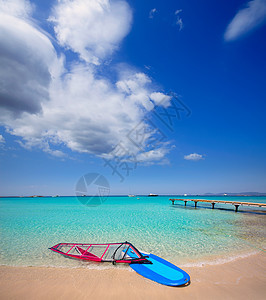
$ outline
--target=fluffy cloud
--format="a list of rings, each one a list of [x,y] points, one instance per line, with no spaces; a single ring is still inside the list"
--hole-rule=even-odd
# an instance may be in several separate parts
[[[23,112],[38,113],[41,109],[41,103],[49,100],[49,87],[57,60],[56,53],[49,39],[44,33],[37,29],[31,21],[27,17],[31,10],[28,2],[18,1],[10,1],[12,2],[1,1],[0,4],[0,63],[1,67],[0,72],[0,107],[7,114],[17,115]]]
[[[33,7],[29,1],[27,0],[0,0],[0,4],[1,12],[4,13],[10,14],[14,16],[21,17],[23,18],[28,16],[32,13],[33,9]]]
[[[187,155],[184,156],[185,161],[186,160],[195,161],[203,160],[204,159],[203,155],[195,153]]]
[[[162,93],[158,92],[153,92],[152,94],[151,92],[150,98],[154,101],[156,105],[158,105],[162,106],[166,108],[170,106],[171,97]]]
[[[12,10],[12,5],[2,13],[0,20],[1,49],[0,56],[1,65],[5,66],[0,72],[1,89],[0,124],[5,126],[10,134],[20,137],[19,144],[28,149],[36,147],[52,155],[59,157],[65,157],[64,147],[77,152],[105,156],[122,140],[125,147],[142,160],[158,161],[164,157],[168,152],[166,144],[161,143],[156,150],[144,149],[142,155],[137,147],[133,147],[126,135],[139,124],[147,111],[151,110],[155,105],[169,106],[170,97],[153,89],[151,80],[145,73],[128,71],[124,65],[118,72],[119,80],[115,81],[101,74],[99,66],[90,62],[97,63],[117,48],[126,31],[117,26],[117,22],[124,24],[126,14],[129,27],[131,15],[128,5],[123,1],[90,1],[87,10],[82,8],[85,1],[62,1],[54,8],[53,19],[60,44],[62,41],[60,35],[65,27],[67,31],[63,44],[68,45],[73,51],[78,52],[83,59],[72,63],[68,71],[63,67],[64,59],[59,58],[48,36],[31,21],[28,6],[28,2],[24,2],[24,8],[20,7]],[[92,21],[101,25],[103,21],[99,16],[100,12],[107,15],[107,27],[112,28],[112,38],[105,38],[109,31],[100,33],[99,40],[84,41],[81,34]],[[68,13],[67,23],[63,27],[61,11]],[[81,19],[78,23],[77,16],[78,12],[76,4],[80,4]],[[84,25],[86,14],[90,23]],[[104,51],[99,51],[97,45],[101,46]],[[144,137],[148,140],[153,133]]]
[[[150,96],[149,89],[146,87],[151,83],[151,79],[148,76],[143,73],[136,73],[121,80],[116,83],[117,88],[123,93],[126,95],[127,102],[128,101],[132,103],[137,103],[147,110],[148,111],[152,109],[153,109],[154,105],[153,104],[150,100]]]
[[[133,149],[132,144],[129,140],[125,138],[126,134],[140,122],[146,111],[153,107],[153,104],[149,97],[149,90],[145,85],[151,81],[146,75],[141,73],[133,74],[129,79],[121,80],[115,85],[111,84],[106,78],[97,78],[96,74],[92,70],[86,66],[77,65],[73,66],[72,70],[61,79],[54,83],[50,89],[51,101],[42,105],[42,114],[24,114],[23,117],[6,124],[10,125],[10,133],[18,136],[22,136],[24,140],[23,146],[29,148],[36,146],[51,154],[58,156],[64,155],[52,149],[60,145],[64,145],[73,151],[101,155],[108,153],[122,140],[126,148],[130,148],[132,153],[136,153],[138,149]]]
[[[245,8],[242,9],[237,13],[228,26],[224,35],[225,41],[232,41],[240,37],[253,30],[259,26],[266,22],[266,0],[254,0],[248,2]]]
[[[88,1],[86,0],[62,0],[54,7],[53,14],[50,19],[55,25],[55,31],[59,44],[79,54],[82,59],[89,63],[98,64],[105,58],[118,48],[120,42],[128,33],[131,27],[132,15],[131,9],[125,1],[93,0]]]
[[[170,152],[170,148],[165,147],[165,145],[156,149],[148,151],[144,153],[139,153],[136,157],[136,161],[150,165],[155,163],[158,162],[162,163],[163,164],[167,164],[169,160],[165,159],[166,154]],[[167,146],[167,143],[166,144]]]

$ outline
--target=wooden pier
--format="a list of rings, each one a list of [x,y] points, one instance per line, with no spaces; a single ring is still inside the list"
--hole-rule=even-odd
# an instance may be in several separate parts
[[[266,204],[262,203],[243,202],[235,201],[217,200],[213,200],[195,199],[170,199],[168,200],[172,201],[172,205],[176,204],[175,203],[175,201],[183,201],[186,207],[187,202],[189,201],[193,201],[196,209],[197,205],[197,203],[200,202],[207,203],[211,203],[212,205],[212,209],[214,209],[215,204],[231,204],[235,206],[235,212],[237,212],[240,205],[246,206],[261,207],[262,207],[266,208]]]

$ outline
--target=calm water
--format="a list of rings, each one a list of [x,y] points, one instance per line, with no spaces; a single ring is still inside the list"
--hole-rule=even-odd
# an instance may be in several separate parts
[[[42,198],[0,198],[0,222],[1,226],[0,253],[0,263],[6,265],[80,267],[104,268],[110,266],[67,259],[47,249],[60,242],[76,242],[97,243],[130,241],[138,248],[146,252],[151,252],[180,265],[198,264],[204,262],[215,262],[258,251],[265,251],[266,247],[265,240],[266,210],[246,209],[240,208],[240,212],[235,213],[231,205],[218,205],[221,209],[212,209],[210,204],[199,204],[196,210],[193,203],[184,208],[183,202],[172,207],[168,197],[140,197],[139,199],[126,197],[110,197],[101,205],[93,207],[84,206],[74,197]],[[266,203],[266,197],[226,197],[226,200],[257,202]],[[203,197],[209,199],[223,200],[225,197]]]

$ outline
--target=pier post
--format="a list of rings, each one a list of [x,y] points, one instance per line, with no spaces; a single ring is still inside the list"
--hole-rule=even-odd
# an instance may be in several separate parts
[[[187,202],[188,201],[184,201],[186,207]]]
[[[214,209],[215,202],[213,202],[212,205],[212,209]]]
[[[176,200],[170,200],[172,201],[172,205],[174,205],[174,201]]]
[[[236,205],[235,203],[235,212],[239,211],[238,210],[239,205]]]
[[[197,206],[197,201],[194,201],[195,205],[195,209]]]

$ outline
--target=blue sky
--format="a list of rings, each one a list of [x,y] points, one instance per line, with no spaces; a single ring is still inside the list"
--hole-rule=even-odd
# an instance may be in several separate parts
[[[111,194],[146,194],[150,192],[164,194],[239,192],[266,192],[265,126],[266,70],[266,0],[240,1],[109,1],[105,0],[43,1],[0,0],[0,37],[0,195],[30,195],[34,194],[53,195],[73,195],[79,178],[87,173],[100,173],[109,181]]]

